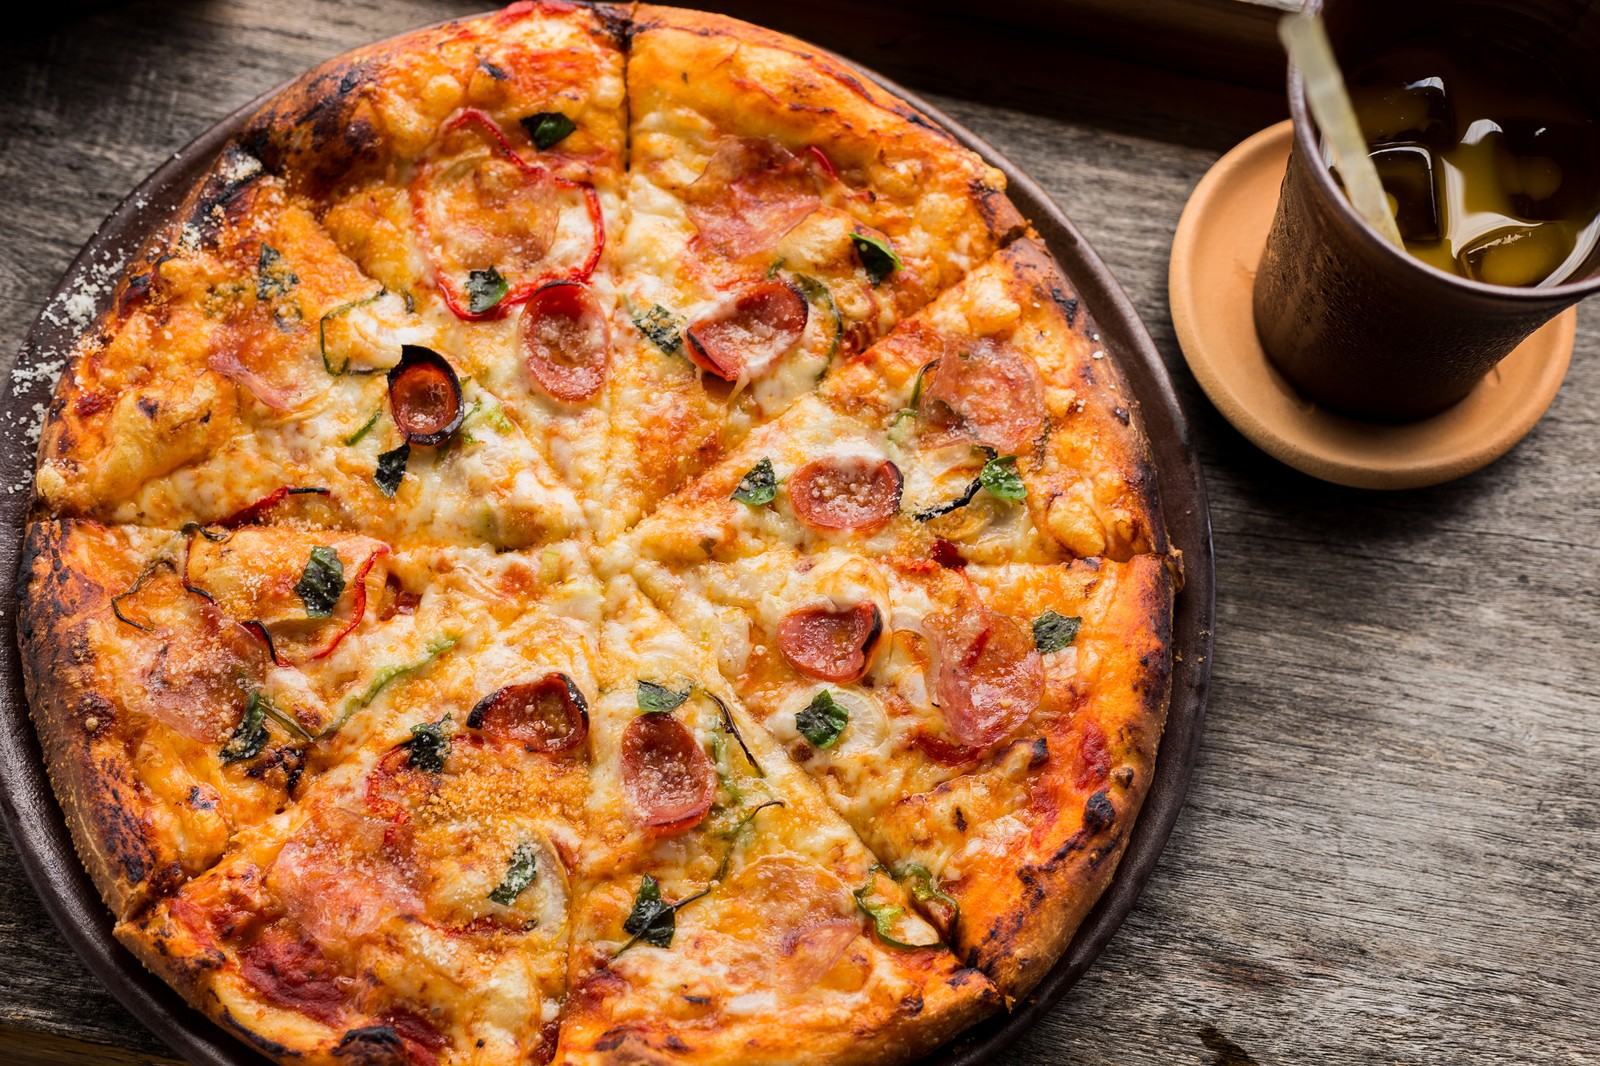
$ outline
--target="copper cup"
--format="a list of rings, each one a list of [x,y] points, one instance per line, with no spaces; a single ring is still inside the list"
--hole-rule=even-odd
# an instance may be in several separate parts
[[[1302,396],[1332,410],[1375,422],[1407,421],[1434,415],[1464,398],[1489,371],[1543,323],[1600,288],[1600,256],[1592,256],[1571,282],[1543,287],[1504,287],[1473,281],[1432,268],[1385,240],[1358,215],[1324,163],[1300,72],[1291,63],[1287,86],[1295,134],[1278,206],[1254,286],[1254,316],[1258,335],[1271,361]],[[1551,66],[1600,113],[1600,0],[1306,0],[1307,13],[1321,13],[1343,69],[1353,70],[1374,53],[1443,32],[1486,35]]]

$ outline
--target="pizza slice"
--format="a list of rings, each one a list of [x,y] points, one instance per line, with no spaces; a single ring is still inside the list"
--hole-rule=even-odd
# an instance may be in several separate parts
[[[189,222],[158,247],[97,334],[89,337],[61,380],[43,432],[38,489],[47,506],[64,513],[107,521],[177,528],[187,522],[227,522],[253,513],[290,490],[319,490],[335,524],[388,539],[403,535],[460,544],[490,542],[509,549],[559,539],[582,525],[582,509],[541,448],[478,380],[486,372],[425,315],[363,274],[322,231],[314,217],[251,157],[231,148],[185,211]]]
[[[993,989],[981,975],[960,965],[849,828],[745,712],[695,643],[658,613],[625,577],[610,584],[600,653],[602,695],[594,708],[590,738],[593,788],[589,806],[590,850],[577,875],[571,979],[558,1062],[776,1062],[803,1056],[858,1063],[905,1057],[933,1047],[996,1005]]]
[[[1167,703],[1173,578],[1166,560],[1145,554],[1125,562],[1091,559],[1064,564],[945,567],[928,560],[880,559],[834,548],[805,555],[781,551],[676,570],[647,561],[635,568],[643,587],[698,642],[709,648],[744,706],[913,895],[966,963],[983,969],[1009,997],[1024,994],[1056,958],[1110,877],[1150,779]]]
[[[431,640],[422,656],[392,659],[369,643],[362,653],[378,670],[340,688],[355,712],[320,735],[309,756],[309,781],[284,815],[238,835],[220,863],[118,927],[122,940],[207,1012],[278,1057],[313,1062],[398,1061],[407,1063],[549,1061],[567,978],[571,871],[586,848],[588,706],[600,695],[594,668],[595,585],[560,558],[400,552],[396,567],[405,579],[429,575],[409,615]],[[484,605],[476,614],[460,606],[468,598]]]
[[[1004,177],[909,108],[798,41],[721,16],[645,5],[635,9],[628,64],[630,151],[626,220],[618,255],[622,307],[613,328],[618,357],[610,385],[614,440],[606,491],[620,528],[814,385],[831,361],[859,350],[962,276],[1022,225],[1003,191]]]
[[[1030,236],[1012,243],[871,350],[837,365],[819,392],[829,405],[887,430],[926,491],[911,490],[905,505],[924,519],[930,531],[955,543],[974,561],[1027,560],[1016,539],[989,535],[988,526],[1003,529],[1004,501],[1024,501],[1034,529],[1058,551],[1079,559],[1098,555],[1116,559],[1168,550],[1156,480],[1135,402],[1085,306],[1042,245]],[[967,486],[952,495],[952,479]]]
[[[570,899],[566,868],[581,847],[585,782],[580,748],[543,730],[552,721],[536,703],[523,702],[514,713],[492,713],[470,726],[471,707],[411,706],[410,727],[397,715],[389,746],[373,745],[316,781],[296,805],[280,817],[239,837],[223,862],[116,929],[122,943],[215,1019],[273,1057],[309,1063],[394,1062],[423,1066],[444,1062],[548,1062],[565,989]],[[582,704],[569,694],[558,701],[565,711]]]
[[[674,564],[757,556],[775,545],[804,550],[838,547],[878,554],[984,563],[1007,561],[1043,563],[1079,556],[1119,558],[1167,549],[1146,443],[1111,362],[1093,343],[1094,331],[1046,254],[1030,241],[1019,239],[872,347],[836,365],[817,395],[805,396],[640,522],[614,554],[624,562],[637,556]]]
[[[570,543],[529,556],[482,549],[396,548],[373,537],[305,526],[192,527],[175,533],[63,518],[30,527],[22,576],[28,594],[21,622],[25,665],[52,773],[80,799],[69,808],[75,837],[115,914],[129,913],[215,863],[233,835],[281,809],[297,795],[303,776],[338,760],[340,751],[357,746],[395,697],[427,691],[433,671],[475,670],[489,678],[495,657],[483,649],[517,619],[523,602],[543,602],[558,615],[593,623],[594,586],[578,546]],[[473,668],[461,662],[469,654],[483,660]]]
[[[253,121],[243,136],[271,167],[290,175],[341,249],[385,289],[405,295],[420,316],[436,325],[443,345],[547,452],[568,485],[583,489],[605,460],[606,422],[602,389],[612,360],[609,335],[614,301],[612,250],[620,230],[622,181],[625,165],[624,11],[607,5],[539,1],[512,5],[496,14],[424,31],[342,59],[307,78]]]

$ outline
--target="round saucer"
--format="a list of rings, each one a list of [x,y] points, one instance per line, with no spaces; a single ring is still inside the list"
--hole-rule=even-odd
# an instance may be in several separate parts
[[[1298,395],[1269,362],[1256,335],[1251,290],[1275,210],[1292,140],[1292,123],[1287,120],[1251,136],[1218,161],[1199,182],[1186,205],[1176,231],[1169,267],[1169,300],[1176,333],[1189,367],[1212,402],[1241,433],[1269,454],[1300,471],[1337,484],[1368,489],[1406,489],[1441,483],[1478,470],[1503,455],[1529,432],[1554,399],[1569,365],[1575,337],[1576,309],[1568,309],[1533,334],[1501,362],[1466,398],[1437,416],[1401,425],[1370,424],[1328,411]]]

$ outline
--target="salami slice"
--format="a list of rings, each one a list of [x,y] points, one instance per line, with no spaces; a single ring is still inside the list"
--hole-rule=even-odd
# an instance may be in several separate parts
[[[630,721],[624,733],[621,749],[623,790],[629,807],[639,823],[663,835],[688,829],[699,823],[711,808],[717,779],[709,759],[687,728],[669,713],[645,713]]]
[[[953,355],[944,356],[927,371],[920,402],[920,416],[936,437],[948,440],[965,439],[1012,455],[1022,450],[1042,430],[1045,414],[1042,387],[1038,373],[1032,363],[1010,346],[983,340]]]
[[[482,731],[485,735],[522,744],[531,751],[558,753],[570,751],[582,744],[588,733],[587,703],[575,683],[566,674],[552,673],[537,681],[506,686],[483,698],[472,710],[467,721],[468,727]]]
[[[604,381],[609,356],[609,330],[604,312],[589,286],[575,281],[557,281],[544,285],[529,299],[518,328],[524,357],[533,381],[549,396],[566,403],[581,403],[598,393]]]
[[[839,611],[821,606],[806,607],[788,614],[780,624],[777,633],[779,650],[787,661],[799,672],[815,679],[843,684],[860,679],[866,672],[873,651],[883,631],[882,614],[874,603],[862,603]]]
[[[892,461],[861,456],[829,456],[809,463],[795,472],[788,482],[789,499],[796,515],[805,524],[817,529],[869,533],[883,527],[898,513],[903,482],[899,469]]]
[[[457,317],[467,320],[499,319],[551,279],[586,280],[597,266],[606,238],[599,198],[591,184],[560,178],[518,153],[489,114],[468,108],[446,123],[413,178],[410,190],[413,212],[440,296]],[[581,264],[567,269],[548,262],[560,222],[563,189],[581,191],[594,233],[590,252]]]
[[[780,280],[768,280],[746,289],[728,300],[713,312],[690,325],[687,330],[687,353],[695,364],[726,381],[759,378],[800,342],[808,320],[808,305],[803,295],[792,285]]]
[[[700,244],[714,253],[736,260],[770,248],[820,206],[817,177],[809,164],[772,140],[731,138],[721,143],[702,174],[684,192],[688,213],[699,232]]]
[[[948,729],[962,743],[975,748],[990,746],[1010,734],[1035,711],[1042,695],[1044,680],[1043,667],[1030,635],[1010,619],[975,602],[961,610],[928,618],[927,623],[936,654],[936,669],[933,688]]]

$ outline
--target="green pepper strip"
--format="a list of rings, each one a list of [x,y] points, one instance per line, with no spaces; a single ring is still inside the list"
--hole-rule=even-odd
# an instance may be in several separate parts
[[[113,613],[118,620],[139,630],[152,633],[152,628],[131,619],[124,615],[119,607],[121,601],[138,593],[160,567],[167,566],[175,575],[178,571],[175,562],[164,556],[149,563],[127,590],[111,599],[111,606]]]
[[[388,685],[403,677],[417,672],[430,665],[461,639],[461,635],[450,635],[431,642],[427,647],[422,657],[409,663],[394,664],[379,671],[364,692],[346,702],[339,715],[319,736],[327,736],[341,727],[357,711],[369,706]]]
[[[381,287],[378,292],[366,297],[343,304],[321,316],[318,328],[320,353],[326,372],[332,376],[339,376],[349,373],[349,357],[345,359],[344,364],[336,370],[331,364],[326,347],[326,326],[330,318],[339,317],[356,308],[373,302],[386,294],[387,290]],[[380,372],[376,369],[357,370],[352,373],[370,374]]]
[[[903,908],[887,904],[870,904],[865,898],[875,890],[870,875],[882,868],[875,867],[869,873],[869,881],[853,892],[858,908],[872,920],[877,938],[887,946],[903,950],[919,950],[944,947],[943,942],[937,941],[927,944],[913,944],[899,940],[891,934],[894,921],[905,913]]]

